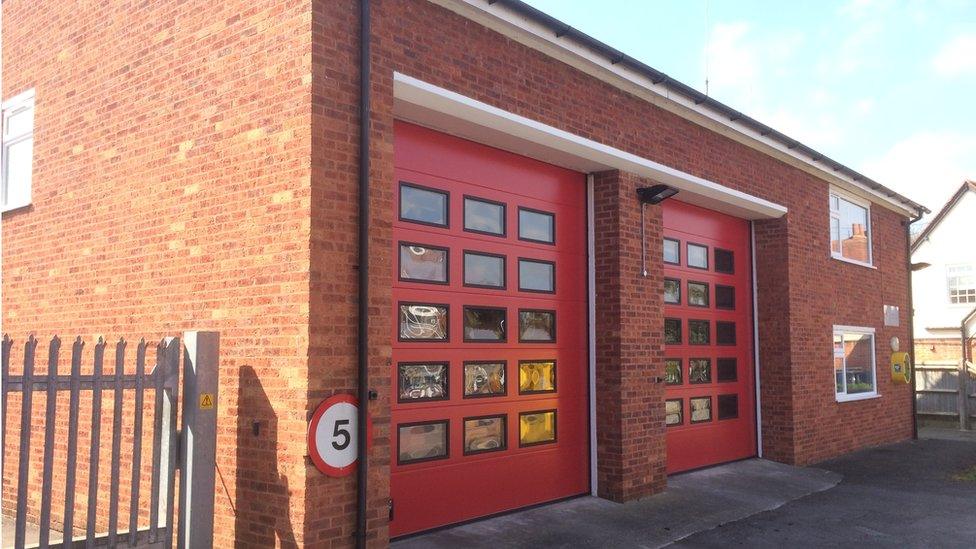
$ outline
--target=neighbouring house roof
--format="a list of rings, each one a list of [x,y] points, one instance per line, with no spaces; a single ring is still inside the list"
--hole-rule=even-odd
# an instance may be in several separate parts
[[[905,209],[920,215],[931,212],[926,207],[904,196],[784,134],[740,112],[614,48],[535,8],[520,0],[484,0],[488,10],[494,5],[504,6],[528,20],[549,30],[560,41],[571,41],[595,52],[613,67],[625,67],[649,79],[655,87],[663,87],[670,97],[675,94],[694,104],[695,108],[710,111],[713,116],[719,116],[783,147],[800,160],[824,172],[844,177],[853,184],[863,186],[869,192],[901,205]],[[477,4],[479,0],[458,0],[463,4]],[[439,3],[445,0],[431,0]]]
[[[938,212],[931,221],[916,237],[913,241],[911,247],[911,252],[914,253],[917,249],[948,214],[962,198],[968,192],[976,193],[976,182],[970,180],[966,180]]]

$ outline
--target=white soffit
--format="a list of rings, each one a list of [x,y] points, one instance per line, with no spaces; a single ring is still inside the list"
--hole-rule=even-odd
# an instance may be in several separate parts
[[[786,207],[724,186],[635,155],[506,111],[400,73],[394,73],[394,113],[397,118],[549,163],[587,173],[615,169],[631,173],[670,185],[680,191],[676,199],[746,219],[779,218],[788,212]]]

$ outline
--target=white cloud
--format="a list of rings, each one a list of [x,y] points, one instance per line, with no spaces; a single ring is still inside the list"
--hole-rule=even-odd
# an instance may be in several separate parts
[[[863,163],[861,169],[862,173],[891,188],[918,201],[936,212],[965,179],[976,179],[976,135],[958,132],[933,132],[929,131],[915,134],[894,144],[888,151]]]
[[[950,39],[939,51],[932,60],[932,65],[935,72],[943,76],[956,76],[969,73],[976,74],[976,34],[963,34]]]
[[[893,0],[851,0],[838,8],[838,13],[851,19],[865,19],[871,17],[875,17],[891,8],[893,4]]]
[[[853,109],[856,115],[865,116],[873,112],[875,105],[875,98],[862,98],[854,103]]]
[[[760,49],[749,40],[750,25],[743,22],[717,23],[711,31],[705,52],[710,95],[720,95],[728,97],[732,101],[752,103],[760,72]]]

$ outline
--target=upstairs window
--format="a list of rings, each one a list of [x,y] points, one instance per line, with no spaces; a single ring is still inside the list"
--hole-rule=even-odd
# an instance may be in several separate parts
[[[831,254],[834,258],[866,265],[872,265],[870,217],[869,204],[832,190],[829,195],[830,211],[830,226]]]
[[[972,264],[952,264],[946,266],[948,296],[950,304],[976,304],[976,267]]]
[[[33,150],[34,102],[34,91],[30,90],[2,103],[2,165],[2,178],[0,191],[2,203],[2,212],[30,205],[31,201],[31,189]]]

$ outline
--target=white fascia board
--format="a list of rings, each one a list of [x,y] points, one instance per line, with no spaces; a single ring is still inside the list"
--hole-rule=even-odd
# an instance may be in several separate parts
[[[693,100],[674,94],[662,83],[656,84],[649,78],[633,70],[613,63],[602,55],[564,36],[559,38],[548,28],[529,19],[499,3],[490,3],[483,0],[428,0],[536,50],[686,119],[787,163],[823,180],[840,186],[906,216],[913,216],[918,213],[912,208],[836,171],[830,166],[802,156],[787,146],[702,105],[697,105]]]
[[[679,189],[676,199],[746,219],[779,218],[787,213],[786,207],[684,172],[653,161],[515,114],[403,74],[394,72],[394,113],[399,118],[544,161],[585,172],[593,172],[614,169],[632,173]]]

